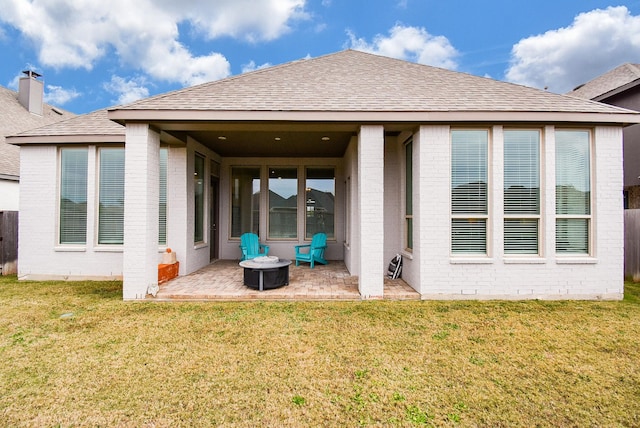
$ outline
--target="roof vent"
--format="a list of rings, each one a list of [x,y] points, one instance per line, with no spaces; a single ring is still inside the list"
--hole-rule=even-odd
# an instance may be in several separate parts
[[[31,113],[43,116],[43,99],[44,85],[41,80],[37,80],[41,75],[31,70],[23,71],[26,77],[21,77],[19,83],[19,91],[18,98],[21,105]]]

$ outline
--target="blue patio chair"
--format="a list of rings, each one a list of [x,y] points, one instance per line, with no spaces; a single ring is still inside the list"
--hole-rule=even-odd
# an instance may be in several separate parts
[[[251,233],[244,233],[241,237],[240,244],[240,248],[242,252],[241,261],[252,259],[261,256],[267,256],[269,251],[269,246],[265,245],[259,243],[259,238],[257,234]]]
[[[300,261],[310,263],[310,268],[314,268],[314,264],[315,262],[327,265],[328,261],[324,259],[324,252],[327,246],[326,243],[327,238],[325,233],[318,233],[314,235],[310,244],[295,246],[296,258],[296,266],[298,266]]]

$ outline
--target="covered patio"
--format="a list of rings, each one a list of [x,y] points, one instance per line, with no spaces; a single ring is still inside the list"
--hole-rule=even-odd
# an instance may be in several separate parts
[[[296,267],[295,263],[290,266],[289,285],[275,289],[260,291],[248,287],[243,284],[243,271],[236,260],[218,260],[191,274],[179,277],[160,285],[156,297],[150,299],[160,301],[181,301],[226,300],[230,301],[253,300],[362,300],[358,288],[358,277],[350,275],[342,261],[332,261],[327,265],[318,265],[312,270],[307,264]],[[401,279],[392,280],[384,278],[384,300],[420,300],[420,295]]]

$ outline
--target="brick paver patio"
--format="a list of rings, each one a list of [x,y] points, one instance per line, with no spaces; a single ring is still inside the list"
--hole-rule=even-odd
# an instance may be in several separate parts
[[[206,267],[189,275],[176,278],[161,285],[156,297],[149,299],[154,300],[361,300],[358,290],[358,277],[350,275],[342,261],[332,261],[327,265],[317,265],[312,270],[307,263],[296,268],[295,262],[290,266],[289,285],[270,290],[260,291],[248,287],[243,284],[243,269],[238,264],[238,260],[217,260]],[[385,277],[384,284],[384,299],[395,300],[418,300],[421,296],[401,279],[392,280]]]

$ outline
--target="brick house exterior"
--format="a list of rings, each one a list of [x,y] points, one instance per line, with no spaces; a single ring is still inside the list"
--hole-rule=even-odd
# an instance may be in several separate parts
[[[623,295],[622,127],[640,122],[640,114],[625,109],[418,64],[348,50],[318,58],[294,62],[141,100],[12,137],[9,141],[21,146],[23,191],[20,233],[20,279],[122,278],[124,299],[142,299],[157,286],[157,268],[163,249],[169,246],[177,255],[182,276],[208,265],[212,259],[238,259],[238,231],[255,228],[275,256],[293,258],[295,244],[309,242],[308,222],[314,208],[305,196],[309,183],[318,177],[332,184],[336,210],[325,258],[343,261],[352,275],[358,275],[361,298],[381,298],[387,262],[398,252],[404,256],[403,279],[425,298],[470,299],[621,299]],[[73,206],[83,212],[81,236],[63,243],[69,200],[61,196],[74,179],[71,153],[81,161],[83,190]],[[279,208],[269,195],[280,182],[292,183],[296,200],[288,230],[275,228]],[[124,149],[122,199],[106,197],[115,190],[105,187],[111,148]],[[109,242],[102,234],[114,220],[105,215],[109,202],[123,211],[121,242]]]

